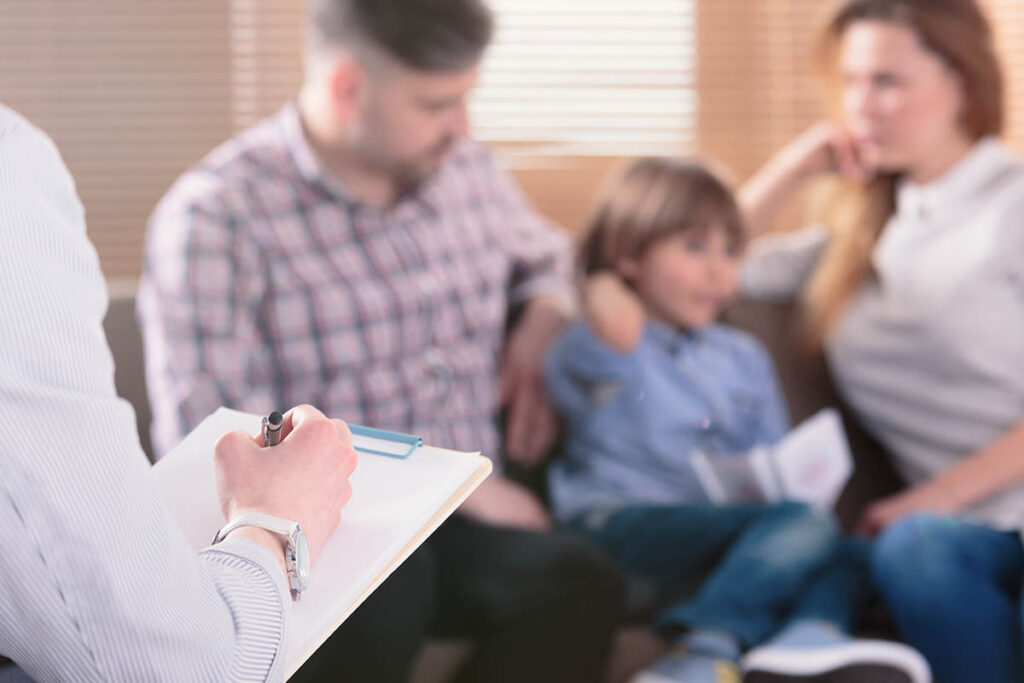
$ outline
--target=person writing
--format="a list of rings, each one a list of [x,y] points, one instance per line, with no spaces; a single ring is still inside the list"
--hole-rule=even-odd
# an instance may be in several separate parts
[[[0,666],[0,681],[57,680],[73,681],[144,680],[258,681],[283,679],[281,650],[297,568],[285,560],[286,539],[254,523],[266,514],[299,527],[314,563],[350,495],[349,477],[357,462],[346,425],[303,405],[284,415],[282,443],[269,455],[254,438],[238,432],[223,435],[215,449],[218,490],[226,519],[241,524],[220,543],[194,554],[164,509],[150,467],[139,444],[131,407],[115,395],[112,360],[102,330],[107,295],[97,256],[86,235],[83,212],[71,178],[51,140],[20,116],[0,105],[0,310],[0,414],[0,653],[15,663]]]

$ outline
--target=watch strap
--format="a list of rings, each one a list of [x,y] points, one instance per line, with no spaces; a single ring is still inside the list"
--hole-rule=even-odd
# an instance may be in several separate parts
[[[219,543],[230,533],[236,529],[245,526],[254,526],[262,528],[290,539],[292,535],[299,527],[297,522],[259,512],[248,512],[233,519],[218,531],[213,540],[213,544]]]

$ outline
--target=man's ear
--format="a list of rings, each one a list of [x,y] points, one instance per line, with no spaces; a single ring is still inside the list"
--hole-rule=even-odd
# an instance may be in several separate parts
[[[329,76],[330,93],[339,116],[345,121],[351,121],[359,117],[365,100],[368,81],[364,67],[354,59],[345,58],[338,61],[334,66]]]

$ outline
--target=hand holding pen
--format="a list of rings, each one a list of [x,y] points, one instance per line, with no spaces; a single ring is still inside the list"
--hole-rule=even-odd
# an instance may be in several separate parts
[[[226,433],[218,439],[214,452],[218,494],[224,518],[230,520],[252,510],[299,522],[309,541],[311,557],[315,561],[324,542],[338,522],[341,509],[351,496],[350,477],[358,462],[348,427],[343,421],[329,419],[313,406],[303,405],[281,414],[267,416],[262,434],[241,430]],[[263,447],[276,443],[272,454]]]

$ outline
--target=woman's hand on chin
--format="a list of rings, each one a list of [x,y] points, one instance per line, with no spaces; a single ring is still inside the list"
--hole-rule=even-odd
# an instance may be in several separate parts
[[[826,174],[836,175],[846,180],[867,180],[872,174],[872,170],[864,163],[855,140],[849,132],[830,122],[822,121],[812,126],[794,139],[777,154],[776,162],[795,176],[804,179]]]

